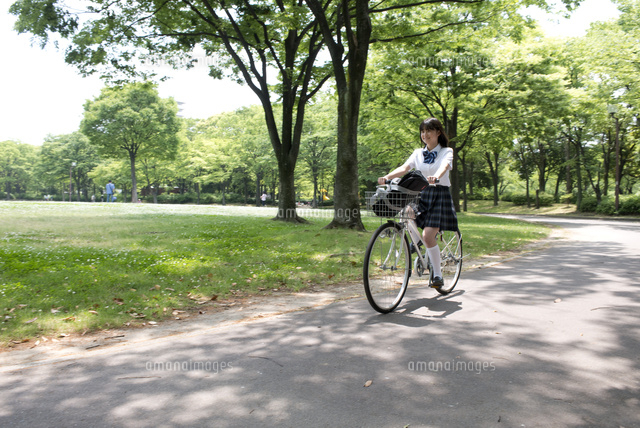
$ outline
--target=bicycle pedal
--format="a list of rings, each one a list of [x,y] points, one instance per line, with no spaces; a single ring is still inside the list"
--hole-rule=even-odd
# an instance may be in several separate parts
[[[441,287],[445,284],[444,283],[443,279],[439,277],[435,277],[430,281],[429,286],[432,288],[436,288],[436,289]]]

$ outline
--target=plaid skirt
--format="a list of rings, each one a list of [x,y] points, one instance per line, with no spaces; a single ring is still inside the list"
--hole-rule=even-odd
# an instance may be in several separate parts
[[[444,230],[458,231],[458,224],[452,197],[448,186],[430,186],[422,191],[418,206],[418,212],[416,218],[416,223],[420,228],[431,227],[438,228]]]

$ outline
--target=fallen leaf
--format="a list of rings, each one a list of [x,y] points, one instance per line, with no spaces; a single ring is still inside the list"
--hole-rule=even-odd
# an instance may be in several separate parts
[[[372,382],[372,380],[369,380],[365,382],[364,387],[368,387],[371,386]]]
[[[69,322],[74,321],[77,319],[73,316],[69,316],[69,317],[64,318],[61,320]]]
[[[119,298],[113,298],[113,301],[118,305],[123,305],[124,303],[123,299]]]
[[[211,298],[211,301],[214,301],[218,299],[218,295],[214,294]]]
[[[32,323],[37,320],[37,317],[33,318],[29,320],[24,322],[26,324]]]
[[[98,312],[94,310],[90,310],[87,312],[94,314],[94,315],[98,315]]]

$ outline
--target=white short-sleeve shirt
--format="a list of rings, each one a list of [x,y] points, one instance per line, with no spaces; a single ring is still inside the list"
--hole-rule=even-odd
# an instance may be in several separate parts
[[[430,164],[424,162],[424,152],[428,152],[427,148],[415,149],[404,165],[408,165],[413,169],[419,170],[425,177],[434,176],[443,164],[447,164],[448,166],[445,173],[440,179],[439,185],[450,187],[451,183],[449,177],[449,172],[452,168],[453,162],[453,149],[446,147],[442,147],[438,144],[431,153],[436,152],[436,158],[434,162]]]

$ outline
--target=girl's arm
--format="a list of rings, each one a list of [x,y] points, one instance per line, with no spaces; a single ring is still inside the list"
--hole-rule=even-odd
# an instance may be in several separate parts
[[[432,185],[436,179],[440,180],[448,170],[452,170],[451,163],[453,156],[453,151],[449,149],[444,149],[451,152],[447,153],[445,158],[441,165],[433,176],[427,177],[427,179]]]
[[[451,169],[450,165],[448,163],[444,163],[433,176],[433,178],[440,180],[445,173],[448,169]],[[431,180],[428,180],[432,177],[427,177],[427,179],[431,184]]]
[[[378,180],[378,184],[386,184],[386,181],[395,178],[403,176],[411,170],[411,166],[407,164],[404,164],[383,177],[379,177]]]

